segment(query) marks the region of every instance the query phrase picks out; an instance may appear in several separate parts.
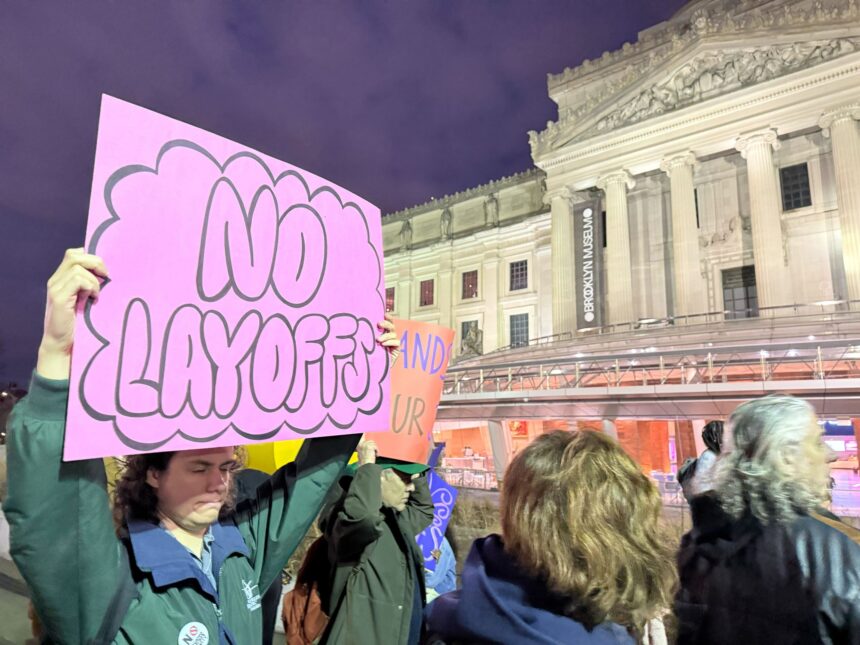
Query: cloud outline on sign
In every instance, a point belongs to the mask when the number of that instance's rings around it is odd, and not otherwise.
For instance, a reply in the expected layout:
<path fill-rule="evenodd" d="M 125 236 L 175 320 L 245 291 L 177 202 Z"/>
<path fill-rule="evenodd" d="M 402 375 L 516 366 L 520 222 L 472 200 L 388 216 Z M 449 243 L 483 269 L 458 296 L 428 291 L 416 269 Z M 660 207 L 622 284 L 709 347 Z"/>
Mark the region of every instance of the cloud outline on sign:
<path fill-rule="evenodd" d="M 112 192 L 121 181 L 135 174 L 142 173 L 158 174 L 162 160 L 169 151 L 178 148 L 186 148 L 203 155 L 218 169 L 222 176 L 230 165 L 241 159 L 249 159 L 257 163 L 265 172 L 274 187 L 281 181 L 290 177 L 296 178 L 304 189 L 308 204 L 318 195 L 329 193 L 336 199 L 342 210 L 351 207 L 359 213 L 365 232 L 365 239 L 377 262 L 378 271 L 375 292 L 379 300 L 380 309 L 384 311 L 384 299 L 381 291 L 384 269 L 379 253 L 370 240 L 370 233 L 366 215 L 360 205 L 353 201 L 344 201 L 338 192 L 329 185 L 323 185 L 311 192 L 303 175 L 294 169 L 287 170 L 275 176 L 260 156 L 246 150 L 233 154 L 222 164 L 207 150 L 195 142 L 181 138 L 168 141 L 159 150 L 153 167 L 142 164 L 130 164 L 113 171 L 104 185 L 103 200 L 110 216 L 98 225 L 86 247 L 87 253 L 97 255 L 98 245 L 103 234 L 121 219 L 113 203 Z M 243 438 L 259 441 L 270 439 L 278 434 L 284 426 L 297 434 L 311 436 L 327 422 L 341 430 L 351 427 L 359 414 L 371 415 L 379 410 L 384 399 L 382 386 L 391 369 L 391 360 L 388 352 L 384 351 L 385 367 L 376 386 L 379 390 L 376 405 L 367 410 L 355 409 L 351 420 L 339 424 L 327 411 L 319 423 L 310 428 L 297 428 L 285 420 L 272 429 L 261 433 L 252 433 L 242 429 L 232 421 L 219 431 L 202 437 L 191 435 L 178 428 L 161 441 L 145 442 L 128 437 L 119 426 L 117 419 L 118 414 L 106 414 L 95 409 L 87 400 L 83 389 L 90 371 L 100 355 L 110 346 L 111 341 L 98 332 L 92 320 L 92 306 L 96 303 L 90 298 L 84 305 L 83 316 L 87 329 L 100 346 L 92 355 L 82 371 L 78 384 L 78 396 L 82 407 L 89 416 L 97 421 L 110 422 L 116 435 L 125 446 L 141 452 L 153 451 L 178 438 L 194 443 L 204 444 L 216 440 L 231 429 Z M 108 277 L 102 284 L 102 291 L 109 287 L 111 281 Z M 367 322 L 373 330 L 373 323 L 362 318 L 357 322 Z M 137 382 L 154 384 L 151 380 L 141 379 Z M 150 356 L 149 350 L 145 361 L 148 367 Z M 373 383 L 369 379 L 367 392 Z M 246 231 L 249 223 L 245 217 Z M 113 408 L 119 408 L 115 400 Z"/>

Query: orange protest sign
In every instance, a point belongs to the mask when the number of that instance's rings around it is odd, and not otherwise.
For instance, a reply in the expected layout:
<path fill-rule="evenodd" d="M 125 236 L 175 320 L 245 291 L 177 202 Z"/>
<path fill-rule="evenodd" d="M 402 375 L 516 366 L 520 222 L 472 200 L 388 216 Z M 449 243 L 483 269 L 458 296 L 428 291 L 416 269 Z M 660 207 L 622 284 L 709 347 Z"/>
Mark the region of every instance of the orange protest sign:
<path fill-rule="evenodd" d="M 429 323 L 398 319 L 393 322 L 400 335 L 401 353 L 394 365 L 391 378 L 391 416 L 390 427 L 387 431 L 370 433 L 366 438 L 377 443 L 380 456 L 425 464 L 429 453 L 431 436 L 454 338 L 454 330 Z"/>

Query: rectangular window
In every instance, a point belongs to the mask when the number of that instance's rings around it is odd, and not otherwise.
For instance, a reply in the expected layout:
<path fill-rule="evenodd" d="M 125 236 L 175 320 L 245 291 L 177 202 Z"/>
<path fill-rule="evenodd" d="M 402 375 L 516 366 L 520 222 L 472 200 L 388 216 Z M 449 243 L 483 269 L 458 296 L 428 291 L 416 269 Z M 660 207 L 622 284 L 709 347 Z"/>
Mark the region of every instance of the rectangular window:
<path fill-rule="evenodd" d="M 521 314 L 511 315 L 509 319 L 510 323 L 510 343 L 511 347 L 520 347 L 528 345 L 529 337 L 529 323 L 528 314 Z"/>
<path fill-rule="evenodd" d="M 745 266 L 732 269 L 722 270 L 722 276 L 725 316 L 727 320 L 759 317 L 755 271 L 754 266 Z"/>
<path fill-rule="evenodd" d="M 434 279 L 420 281 L 420 301 L 419 303 L 421 307 L 430 306 L 434 305 Z"/>
<path fill-rule="evenodd" d="M 510 291 L 526 289 L 528 286 L 528 264 L 527 260 L 523 260 L 519 261 L 513 262 L 510 265 Z"/>
<path fill-rule="evenodd" d="M 462 299 L 470 299 L 478 297 L 478 270 L 473 270 L 462 273 Z"/>
<path fill-rule="evenodd" d="M 387 312 L 392 312 L 395 308 L 395 287 L 387 287 L 385 294 L 385 307 Z"/>
<path fill-rule="evenodd" d="M 780 179 L 782 196 L 783 210 L 788 211 L 812 205 L 807 163 L 802 163 L 797 165 L 786 167 L 780 169 Z"/>

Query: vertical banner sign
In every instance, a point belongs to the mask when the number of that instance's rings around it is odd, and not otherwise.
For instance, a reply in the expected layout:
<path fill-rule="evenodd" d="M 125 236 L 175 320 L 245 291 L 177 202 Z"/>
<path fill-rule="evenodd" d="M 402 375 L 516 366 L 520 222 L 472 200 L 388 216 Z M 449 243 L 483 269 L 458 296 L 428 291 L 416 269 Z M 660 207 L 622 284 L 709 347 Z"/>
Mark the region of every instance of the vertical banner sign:
<path fill-rule="evenodd" d="M 452 512 L 458 493 L 457 489 L 445 482 L 434 470 L 428 472 L 428 483 L 434 506 L 434 516 L 432 524 L 417 536 L 417 542 L 421 548 L 424 559 L 424 567 L 431 571 L 435 571 L 437 563 L 431 552 L 440 548 L 447 526 L 451 519 Z"/>
<path fill-rule="evenodd" d="M 371 431 L 386 428 L 389 418 L 388 353 L 375 342 L 385 312 L 380 213 L 372 204 L 321 178 L 219 136 L 105 95 L 102 101 L 87 230 L 86 251 L 103 257 L 110 273 L 97 303 L 89 302 L 79 311 L 73 356 L 64 458 L 70 460 L 153 451 L 179 450 Z"/>
<path fill-rule="evenodd" d="M 573 214 L 574 220 L 575 250 L 575 280 L 577 311 L 577 329 L 603 326 L 602 310 L 603 306 L 602 273 L 603 235 L 601 209 L 601 201 L 596 199 L 591 201 L 575 205 Z"/>
<path fill-rule="evenodd" d="M 454 330 L 429 323 L 398 319 L 394 322 L 400 335 L 401 353 L 392 369 L 391 388 L 391 417 L 388 431 L 376 433 L 372 438 L 377 444 L 381 456 L 419 463 L 426 463 L 430 450 L 433 426 L 454 339 Z"/>

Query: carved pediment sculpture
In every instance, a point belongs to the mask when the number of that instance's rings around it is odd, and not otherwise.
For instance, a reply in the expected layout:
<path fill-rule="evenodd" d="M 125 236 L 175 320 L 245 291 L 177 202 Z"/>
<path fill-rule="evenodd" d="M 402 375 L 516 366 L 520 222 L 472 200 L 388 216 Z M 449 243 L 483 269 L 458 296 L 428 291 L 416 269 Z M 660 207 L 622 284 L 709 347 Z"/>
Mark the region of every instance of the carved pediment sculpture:
<path fill-rule="evenodd" d="M 743 87 L 763 82 L 856 51 L 859 43 L 853 39 L 836 39 L 832 40 L 753 48 L 741 51 L 704 54 L 687 63 L 668 79 L 645 90 L 598 121 L 595 128 L 598 133 L 630 124 Z"/>
<path fill-rule="evenodd" d="M 860 14 L 860 0 L 816 0 L 811 3 L 774 0 L 714 0 L 697 3 L 688 11 L 683 9 L 662 26 L 643 32 L 638 41 L 549 77 L 550 93 L 567 97 L 560 104 L 558 121 L 549 123 L 545 131 L 529 133 L 532 156 L 536 157 L 564 145 L 654 117 L 743 87 L 762 82 L 854 52 L 860 47 L 860 41 L 848 34 L 838 38 L 773 45 L 762 37 L 762 31 L 772 31 L 775 35 L 799 28 L 855 27 Z M 696 45 L 715 38 L 722 42 L 736 42 L 737 46 L 723 45 L 720 51 L 706 51 Z M 685 51 L 691 51 L 688 60 L 678 59 Z M 655 83 L 648 83 L 648 79 L 662 79 Z"/>

